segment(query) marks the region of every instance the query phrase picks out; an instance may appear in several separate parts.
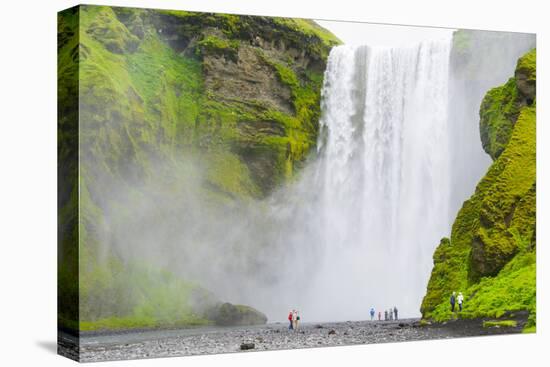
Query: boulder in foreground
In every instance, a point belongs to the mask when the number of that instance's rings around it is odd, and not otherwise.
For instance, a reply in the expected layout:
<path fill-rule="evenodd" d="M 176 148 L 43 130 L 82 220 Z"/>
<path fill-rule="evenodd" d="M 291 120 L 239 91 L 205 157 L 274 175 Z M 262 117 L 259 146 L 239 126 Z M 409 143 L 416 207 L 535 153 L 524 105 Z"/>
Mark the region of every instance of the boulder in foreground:
<path fill-rule="evenodd" d="M 213 321 L 216 325 L 223 326 L 240 326 L 259 325 L 268 323 L 266 315 L 255 309 L 249 306 L 243 305 L 236 305 L 226 302 L 216 306 L 211 310 L 208 318 Z"/>

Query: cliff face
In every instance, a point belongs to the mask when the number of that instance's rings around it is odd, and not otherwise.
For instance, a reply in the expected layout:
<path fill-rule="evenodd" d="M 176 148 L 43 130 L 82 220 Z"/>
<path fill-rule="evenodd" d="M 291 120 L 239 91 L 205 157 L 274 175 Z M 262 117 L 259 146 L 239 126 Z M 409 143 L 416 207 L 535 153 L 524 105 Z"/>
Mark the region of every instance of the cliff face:
<path fill-rule="evenodd" d="M 82 142 L 90 149 L 82 156 L 105 160 L 110 168 L 135 162 L 140 175 L 147 175 L 147 165 L 151 163 L 150 151 L 162 158 L 175 152 L 195 153 L 208 162 L 207 182 L 212 189 L 229 196 L 264 196 L 285 180 L 291 177 L 316 141 L 319 107 L 319 95 L 328 49 L 338 41 L 312 22 L 272 18 L 99 7 L 82 7 L 81 19 L 82 72 L 81 77 L 82 119 L 89 130 L 99 128 L 101 132 Z"/>
<path fill-rule="evenodd" d="M 454 219 L 464 200 L 471 195 L 480 179 L 486 172 L 492 161 L 490 156 L 484 153 L 482 145 L 478 144 L 480 135 L 479 124 L 479 111 L 480 103 L 488 90 L 508 79 L 513 71 L 518 58 L 535 47 L 535 36 L 530 34 L 468 30 L 458 30 L 453 33 L 453 39 L 450 60 L 449 111 L 449 126 L 452 134 L 451 149 L 452 182 L 451 195 L 451 209 L 450 213 Z"/>
<path fill-rule="evenodd" d="M 449 304 L 450 293 L 462 291 L 465 298 L 465 306 L 461 318 L 482 317 L 499 318 L 512 312 L 526 310 L 530 313 L 529 326 L 534 326 L 536 310 L 536 154 L 536 97 L 535 92 L 536 76 L 536 52 L 534 48 L 518 60 L 515 75 L 506 84 L 490 90 L 483 100 L 480 110 L 480 129 L 483 148 L 494 160 L 485 176 L 481 180 L 471 198 L 464 203 L 453 225 L 450 239 L 444 238 L 434 253 L 434 266 L 421 309 L 424 318 L 441 321 L 452 317 Z"/>
<path fill-rule="evenodd" d="M 170 223 L 169 231 L 176 231 L 175 215 L 186 216 L 225 203 L 262 198 L 295 175 L 316 143 L 320 108 L 319 103 L 323 72 L 330 48 L 339 42 L 334 36 L 311 21 L 306 20 L 92 6 L 80 6 L 60 13 L 58 24 L 60 32 L 59 41 L 60 176 L 71 182 L 62 186 L 73 189 L 60 192 L 60 223 L 70 223 L 60 236 L 60 254 L 69 253 L 60 260 L 60 283 L 68 303 L 80 299 L 80 308 L 62 316 L 70 321 L 81 319 L 81 328 L 146 326 L 168 323 L 200 323 L 204 321 L 194 310 L 194 305 L 210 297 L 196 285 L 162 271 L 124 258 L 123 254 L 132 252 L 131 240 L 117 237 L 115 229 L 124 228 L 129 233 L 139 233 L 142 224 L 159 225 Z M 197 189 L 192 193 L 209 205 L 200 209 L 187 203 L 170 205 L 189 194 L 190 188 Z M 81 285 L 79 299 L 73 280 L 79 277 Z M 76 171 L 76 161 L 62 160 L 79 156 L 80 170 Z M 73 251 L 77 240 L 80 245 L 78 260 Z M 166 307 L 155 307 L 152 301 L 164 303 Z M 160 316 L 157 309 L 168 310 Z"/>

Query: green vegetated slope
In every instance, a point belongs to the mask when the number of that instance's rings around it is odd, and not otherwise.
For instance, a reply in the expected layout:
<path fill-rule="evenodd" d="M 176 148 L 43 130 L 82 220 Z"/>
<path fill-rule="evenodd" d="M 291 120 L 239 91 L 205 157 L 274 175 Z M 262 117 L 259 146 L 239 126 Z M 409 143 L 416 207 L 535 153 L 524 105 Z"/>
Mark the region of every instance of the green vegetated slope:
<path fill-rule="evenodd" d="M 127 260 L 112 243 L 125 241 L 114 236 L 112 231 L 146 212 L 153 224 L 185 213 L 163 212 L 162 201 L 174 201 L 190 187 L 200 188 L 196 192 L 207 208 L 240 200 L 260 199 L 294 177 L 316 143 L 322 78 L 330 48 L 340 42 L 327 31 L 308 20 L 94 6 L 80 6 L 59 14 L 60 107 L 80 115 L 79 136 L 79 187 L 75 182 L 60 204 L 60 223 L 73 223 L 71 235 L 62 235 L 59 247 L 75 253 L 77 238 L 80 250 L 77 270 L 75 256 L 60 261 L 60 298 L 79 299 L 79 310 L 61 312 L 60 323 L 68 327 L 90 329 L 201 324 L 213 321 L 195 305 L 211 302 L 215 297 L 202 288 L 142 259 Z M 75 140 L 76 126 L 64 129 L 60 121 L 59 146 L 70 147 Z M 129 209 L 126 203 L 143 203 L 144 211 Z M 80 111 L 76 110 L 73 96 L 78 89 L 80 97 Z M 78 85 L 70 90 L 68 81 L 78 74 Z M 64 157 L 76 157 L 75 151 L 66 151 Z M 80 276 L 80 295 L 74 285 Z M 76 207 L 81 217 L 76 227 Z M 132 244 L 128 243 L 125 251 L 132 253 Z"/>
<path fill-rule="evenodd" d="M 58 175 L 58 265 L 58 308 L 61 318 L 67 320 L 78 320 L 79 293 L 78 288 L 78 194 L 78 132 L 77 124 L 78 118 L 78 44 L 77 40 L 79 35 L 78 18 L 74 13 L 67 12 L 64 17 L 59 17 L 58 42 L 58 163 L 57 171 Z"/>
<path fill-rule="evenodd" d="M 536 80 L 536 50 L 533 49 L 518 60 L 515 75 L 506 84 L 490 90 L 483 100 L 480 110 L 480 131 L 483 148 L 494 160 L 488 171 L 478 184 L 472 197 L 464 203 L 452 227 L 451 238 L 443 238 L 433 256 L 434 266 L 421 309 L 423 318 L 443 321 L 453 317 L 450 310 L 449 299 L 451 293 L 462 291 L 465 298 L 464 309 L 460 316 L 464 318 L 503 318 L 517 311 L 529 311 L 528 328 L 534 328 L 536 321 L 536 100 L 535 92 Z"/>

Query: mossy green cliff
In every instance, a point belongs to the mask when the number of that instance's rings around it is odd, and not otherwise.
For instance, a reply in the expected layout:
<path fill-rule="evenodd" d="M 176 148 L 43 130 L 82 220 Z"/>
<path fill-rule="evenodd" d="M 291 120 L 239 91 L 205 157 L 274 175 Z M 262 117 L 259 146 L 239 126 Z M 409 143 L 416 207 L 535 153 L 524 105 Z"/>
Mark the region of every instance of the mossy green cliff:
<path fill-rule="evenodd" d="M 451 237 L 442 239 L 433 256 L 434 266 L 421 309 L 423 318 L 441 321 L 453 318 L 448 301 L 452 292 L 464 292 L 464 309 L 459 315 L 464 318 L 500 318 L 519 311 L 529 311 L 529 327 L 535 326 L 536 318 L 536 97 L 535 92 L 536 76 L 536 50 L 534 49 L 518 59 L 515 75 L 507 83 L 488 92 L 482 102 L 480 110 L 480 131 L 483 148 L 495 160 L 478 184 L 472 197 L 464 203 L 452 227 Z"/>
<path fill-rule="evenodd" d="M 143 265 L 140 261 L 123 259 L 109 243 L 121 240 L 113 237 L 111 230 L 137 214 L 128 210 L 124 203 L 148 200 L 150 215 L 160 222 L 166 214 L 155 210 L 156 202 L 176 197 L 192 184 L 200 187 L 199 195 L 212 206 L 239 200 L 261 199 L 296 175 L 317 140 L 322 78 L 330 48 L 340 41 L 310 20 L 275 18 L 97 6 L 80 6 L 59 13 L 59 125 L 60 225 L 59 247 L 60 321 L 66 326 L 88 329 L 211 323 L 204 313 L 197 313 L 195 305 L 213 297 L 199 286 L 156 267 Z M 200 174 L 187 168 L 190 160 L 205 169 Z"/>

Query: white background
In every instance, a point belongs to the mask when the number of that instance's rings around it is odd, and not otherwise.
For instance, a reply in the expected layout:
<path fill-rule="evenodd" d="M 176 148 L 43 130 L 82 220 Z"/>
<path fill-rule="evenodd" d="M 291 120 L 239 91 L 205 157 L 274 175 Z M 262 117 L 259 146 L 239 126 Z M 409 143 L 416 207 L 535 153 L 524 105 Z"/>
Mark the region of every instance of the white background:
<path fill-rule="evenodd" d="M 0 366 L 20 365 L 61 366 L 74 363 L 55 354 L 56 330 L 56 12 L 78 3 L 74 1 L 33 1 L 10 0 L 2 2 L 0 26 L 0 238 Z M 419 366 L 498 366 L 541 365 L 548 362 L 542 359 L 548 355 L 548 257 L 547 242 L 548 238 L 548 175 L 544 168 L 548 166 L 548 128 L 548 44 L 549 30 L 544 1 L 530 0 L 457 0 L 453 1 L 431 0 L 382 0 L 370 1 L 334 0 L 330 2 L 307 0 L 203 0 L 125 1 L 97 1 L 104 4 L 311 18 L 498 30 L 536 32 L 538 45 L 538 210 L 538 331 L 536 335 L 518 335 L 318 349 L 177 358 L 107 363 L 116 366 L 175 366 L 184 363 L 189 366 L 212 366 L 222 364 L 226 366 L 334 365 Z"/>

